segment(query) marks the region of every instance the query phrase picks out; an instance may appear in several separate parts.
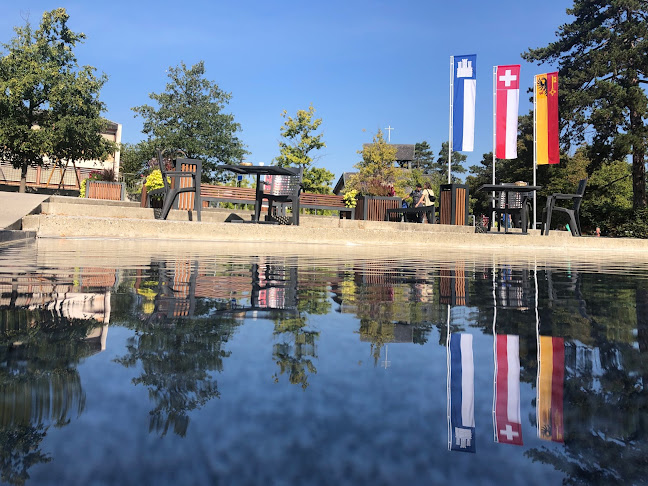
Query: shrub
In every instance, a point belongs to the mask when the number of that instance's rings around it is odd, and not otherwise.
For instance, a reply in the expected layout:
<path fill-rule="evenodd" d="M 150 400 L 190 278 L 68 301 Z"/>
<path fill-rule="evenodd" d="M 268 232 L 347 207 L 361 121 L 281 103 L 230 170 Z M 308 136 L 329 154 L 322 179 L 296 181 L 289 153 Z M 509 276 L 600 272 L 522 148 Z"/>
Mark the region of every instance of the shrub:
<path fill-rule="evenodd" d="M 355 208 L 357 204 L 357 202 L 356 198 L 358 194 L 358 190 L 350 190 L 345 193 L 343 197 L 344 202 L 346 207 L 351 208 Z"/>
<path fill-rule="evenodd" d="M 165 187 L 164 186 L 162 178 L 162 175 L 159 169 L 155 169 L 148 175 L 145 182 L 145 186 L 148 192 Z"/>
<path fill-rule="evenodd" d="M 618 236 L 648 239 L 648 209 L 639 209 L 632 214 L 628 220 L 618 226 L 615 230 L 610 232 L 612 236 Z"/>

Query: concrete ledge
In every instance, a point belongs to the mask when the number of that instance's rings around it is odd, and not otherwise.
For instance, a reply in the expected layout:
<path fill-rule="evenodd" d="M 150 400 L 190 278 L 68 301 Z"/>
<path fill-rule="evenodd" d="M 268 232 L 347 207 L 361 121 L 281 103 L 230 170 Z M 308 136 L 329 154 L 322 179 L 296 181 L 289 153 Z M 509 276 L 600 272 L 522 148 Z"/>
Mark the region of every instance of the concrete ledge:
<path fill-rule="evenodd" d="M 0 230 L 0 245 L 9 242 L 13 242 L 21 240 L 31 239 L 35 239 L 37 235 L 35 231 L 6 230 Z"/>
<path fill-rule="evenodd" d="M 560 231 L 553 232 L 548 236 L 513 234 L 476 234 L 472 227 L 344 220 L 335 220 L 339 226 L 290 226 L 231 223 L 145 220 L 130 218 L 103 218 L 86 216 L 32 215 L 24 218 L 23 229 L 36 232 L 39 238 L 110 238 L 236 242 L 269 242 L 313 244 L 330 244 L 359 246 L 420 247 L 437 254 L 445 249 L 503 249 L 507 251 L 528 250 L 585 252 L 590 251 L 611 253 L 632 252 L 648 253 L 648 241 L 628 238 L 618 239 L 589 237 L 573 238 Z"/>

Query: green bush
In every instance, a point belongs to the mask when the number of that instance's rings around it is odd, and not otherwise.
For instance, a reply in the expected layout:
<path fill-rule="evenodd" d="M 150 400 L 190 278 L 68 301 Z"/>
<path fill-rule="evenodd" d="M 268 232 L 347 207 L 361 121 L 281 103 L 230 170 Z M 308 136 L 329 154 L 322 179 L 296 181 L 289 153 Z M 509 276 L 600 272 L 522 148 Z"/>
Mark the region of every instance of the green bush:
<path fill-rule="evenodd" d="M 164 187 L 162 175 L 159 169 L 155 169 L 148 175 L 145 182 L 145 186 L 148 193 L 156 189 L 159 189 Z M 170 183 L 169 179 L 166 180 Z"/>
<path fill-rule="evenodd" d="M 633 212 L 628 220 L 618 226 L 610 235 L 614 236 L 641 238 L 645 239 L 648 238 L 648 209 L 641 209 Z"/>
<path fill-rule="evenodd" d="M 357 204 L 357 200 L 356 198 L 358 194 L 358 190 L 350 190 L 345 193 L 343 197 L 344 202 L 346 207 L 351 208 L 355 208 Z"/>

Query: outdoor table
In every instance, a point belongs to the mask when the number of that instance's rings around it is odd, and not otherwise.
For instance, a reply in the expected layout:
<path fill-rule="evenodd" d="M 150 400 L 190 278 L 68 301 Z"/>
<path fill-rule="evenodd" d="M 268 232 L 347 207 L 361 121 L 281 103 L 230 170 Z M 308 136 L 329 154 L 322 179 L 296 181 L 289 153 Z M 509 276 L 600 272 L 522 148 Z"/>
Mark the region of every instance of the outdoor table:
<path fill-rule="evenodd" d="M 505 195 L 504 213 L 505 229 L 505 233 L 508 233 L 508 212 L 509 207 L 508 200 L 509 192 L 516 192 L 520 193 L 525 192 L 533 192 L 542 189 L 542 186 L 519 185 L 511 184 L 483 184 L 477 189 L 489 192 L 503 192 Z M 526 224 L 522 224 L 522 234 L 527 234 Z"/>
<path fill-rule="evenodd" d="M 264 191 L 263 192 L 261 177 L 263 175 L 276 175 L 295 176 L 299 175 L 299 169 L 275 166 L 255 165 L 245 166 L 247 165 L 220 165 L 215 167 L 218 170 L 227 170 L 238 174 L 247 175 L 256 175 L 255 211 L 252 223 L 263 223 L 260 220 L 260 216 Z"/>

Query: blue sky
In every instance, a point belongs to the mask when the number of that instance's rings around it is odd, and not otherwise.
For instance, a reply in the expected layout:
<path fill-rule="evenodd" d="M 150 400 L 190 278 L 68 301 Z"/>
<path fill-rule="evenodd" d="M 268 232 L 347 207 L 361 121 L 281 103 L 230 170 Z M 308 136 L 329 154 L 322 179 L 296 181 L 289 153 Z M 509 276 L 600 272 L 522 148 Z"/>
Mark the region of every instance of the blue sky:
<path fill-rule="evenodd" d="M 435 1 L 330 0 L 321 2 L 240 0 L 224 1 L 113 1 L 109 2 L 1 0 L 0 42 L 6 43 L 14 36 L 13 27 L 24 23 L 25 13 L 36 26 L 44 11 L 64 6 L 70 15 L 69 28 L 86 34 L 87 40 L 76 51 L 79 62 L 93 66 L 110 76 L 100 96 L 107 105 L 106 117 L 123 125 L 123 141 L 134 143 L 143 139 L 141 118 L 135 118 L 131 107 L 150 103 L 149 92 L 162 93 L 167 82 L 166 69 L 183 61 L 189 66 L 204 59 L 208 78 L 233 96 L 228 108 L 242 128 L 240 137 L 250 152 L 247 161 L 270 163 L 277 155 L 283 109 L 292 115 L 312 104 L 323 121 L 321 128 L 327 147 L 318 152 L 316 164 L 338 175 L 353 168 L 363 143 L 370 142 L 378 129 L 392 126 L 391 143 L 415 143 L 428 140 L 436 156 L 443 141 L 448 139 L 449 99 L 449 56 L 477 53 L 477 94 L 475 151 L 468 154 L 467 166 L 479 163 L 483 154 L 492 150 L 492 65 L 522 63 L 520 113 L 525 115 L 532 106 L 525 91 L 531 86 L 534 75 L 552 70 L 552 66 L 537 66 L 524 62 L 519 55 L 530 47 L 541 47 L 554 40 L 557 27 L 570 20 L 565 11 L 572 4 L 570 0 L 546 0 L 542 2 L 507 0 L 488 2 L 477 0 Z"/>

